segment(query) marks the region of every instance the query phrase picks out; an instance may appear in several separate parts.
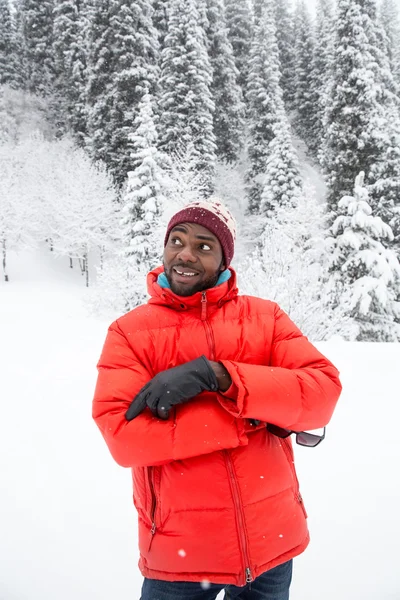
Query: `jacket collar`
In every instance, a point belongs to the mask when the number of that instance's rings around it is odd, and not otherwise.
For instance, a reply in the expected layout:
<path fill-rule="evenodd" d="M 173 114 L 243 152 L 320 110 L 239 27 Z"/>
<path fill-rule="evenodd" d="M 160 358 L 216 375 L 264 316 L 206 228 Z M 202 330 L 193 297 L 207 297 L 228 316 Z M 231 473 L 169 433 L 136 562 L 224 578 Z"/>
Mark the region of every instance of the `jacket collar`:
<path fill-rule="evenodd" d="M 236 273 L 230 266 L 231 277 L 223 283 L 215 287 L 205 290 L 205 292 L 198 292 L 191 296 L 178 296 L 170 289 L 161 287 L 157 282 L 159 274 L 163 272 L 163 267 L 161 266 L 150 272 L 147 277 L 147 284 L 148 292 L 151 297 L 148 302 L 152 304 L 156 304 L 168 306 L 176 310 L 181 311 L 196 308 L 200 308 L 202 303 L 206 297 L 207 305 L 211 307 L 212 305 L 219 306 L 237 296 L 238 292 L 236 281 Z"/>

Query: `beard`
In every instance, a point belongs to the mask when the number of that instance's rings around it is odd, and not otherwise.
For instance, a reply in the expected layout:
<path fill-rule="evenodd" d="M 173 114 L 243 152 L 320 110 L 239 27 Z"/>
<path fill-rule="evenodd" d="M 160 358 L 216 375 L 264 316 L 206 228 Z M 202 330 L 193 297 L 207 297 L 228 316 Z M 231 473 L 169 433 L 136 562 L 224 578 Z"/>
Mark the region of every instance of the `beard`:
<path fill-rule="evenodd" d="M 187 284 L 183 284 L 175 283 L 172 276 L 172 267 L 167 268 L 164 262 L 164 272 L 167 279 L 171 288 L 172 292 L 179 296 L 186 297 L 194 295 L 195 293 L 209 289 L 215 286 L 218 280 L 221 271 L 219 270 L 214 274 L 208 277 L 203 278 L 199 278 L 193 285 Z"/>

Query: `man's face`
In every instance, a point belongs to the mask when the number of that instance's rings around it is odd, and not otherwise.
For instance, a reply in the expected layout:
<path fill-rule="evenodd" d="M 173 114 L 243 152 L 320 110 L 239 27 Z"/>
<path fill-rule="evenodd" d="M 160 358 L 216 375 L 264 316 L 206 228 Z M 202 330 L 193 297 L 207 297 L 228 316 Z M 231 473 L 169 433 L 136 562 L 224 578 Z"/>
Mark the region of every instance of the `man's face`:
<path fill-rule="evenodd" d="M 192 223 L 183 223 L 175 226 L 171 231 L 164 250 L 163 261 L 165 273 L 172 290 L 176 294 L 182 296 L 189 296 L 195 293 L 215 286 L 220 274 L 224 269 L 222 248 L 216 236 L 203 226 Z"/>

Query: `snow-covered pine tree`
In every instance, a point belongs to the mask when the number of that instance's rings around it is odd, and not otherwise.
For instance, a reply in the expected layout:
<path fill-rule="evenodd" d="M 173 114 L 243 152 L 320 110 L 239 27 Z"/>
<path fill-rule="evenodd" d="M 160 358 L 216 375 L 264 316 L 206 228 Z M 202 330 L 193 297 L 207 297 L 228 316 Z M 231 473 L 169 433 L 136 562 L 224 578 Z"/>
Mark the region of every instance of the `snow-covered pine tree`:
<path fill-rule="evenodd" d="M 272 0 L 268 0 L 265 4 L 264 12 L 255 30 L 255 34 L 251 49 L 247 95 L 248 100 L 249 126 L 249 137 L 248 146 L 249 168 L 246 174 L 246 182 L 248 187 L 249 205 L 249 212 L 254 213 L 259 212 L 263 184 L 262 180 L 266 170 L 267 160 L 270 154 L 269 144 L 275 136 L 276 126 L 285 117 L 282 91 L 279 84 L 280 78 L 279 57 L 273 13 Z"/>
<path fill-rule="evenodd" d="M 238 82 L 244 95 L 247 86 L 248 68 L 250 53 L 250 49 L 253 31 L 253 23 L 252 8 L 250 0 L 225 0 L 225 8 L 226 22 L 228 29 L 228 36 L 233 48 L 236 66 L 239 73 Z"/>
<path fill-rule="evenodd" d="M 365 13 L 358 2 L 351 0 L 339 0 L 337 17 L 330 89 L 324 120 L 325 134 L 320 154 L 320 159 L 326 175 L 328 190 L 328 205 L 334 216 L 337 212 L 338 198 L 351 194 L 356 176 L 363 170 L 366 175 L 366 182 L 369 183 L 371 168 L 379 162 L 386 154 L 390 141 L 387 128 L 387 119 L 382 101 L 382 87 L 377 80 L 372 67 L 376 64 L 373 53 L 364 25 Z"/>
<path fill-rule="evenodd" d="M 315 120 L 315 106 L 313 105 L 312 90 L 312 61 L 315 41 L 312 22 L 304 0 L 298 0 L 294 17 L 295 45 L 295 94 L 294 101 L 295 115 L 293 123 L 296 131 L 309 147 L 313 144 L 313 140 L 312 127 Z"/>
<path fill-rule="evenodd" d="M 86 44 L 88 49 L 87 64 L 88 73 L 86 95 L 88 138 L 87 143 L 92 157 L 96 160 L 100 160 L 109 166 L 109 151 L 112 133 L 109 126 L 113 107 L 111 103 L 111 86 L 113 74 L 112 70 L 113 58 L 113 50 L 111 40 L 110 10 L 111 0 L 97 0 L 86 5 L 85 12 L 88 23 L 88 27 Z"/>
<path fill-rule="evenodd" d="M 387 51 L 392 73 L 399 86 L 400 84 L 400 46 L 399 42 L 400 36 L 400 12 L 397 0 L 382 0 L 380 8 L 380 16 L 383 27 L 387 37 Z"/>
<path fill-rule="evenodd" d="M 152 18 L 153 24 L 157 32 L 158 38 L 160 53 L 164 46 L 164 40 L 168 30 L 168 3 L 164 0 L 153 0 L 152 6 L 153 8 L 153 14 Z"/>
<path fill-rule="evenodd" d="M 378 101 L 382 106 L 385 119 L 380 125 L 385 136 L 380 155 L 368 174 L 370 185 L 369 189 L 374 213 L 386 222 L 395 224 L 398 220 L 393 216 L 400 204 L 400 180 L 398 176 L 400 168 L 400 89 L 393 76 L 388 51 L 386 34 L 378 18 L 377 8 L 375 0 L 358 0 L 363 10 L 364 29 L 368 38 L 372 56 L 374 60 L 370 62 L 369 67 L 374 75 Z M 395 239 L 398 239 L 398 232 L 396 227 Z"/>
<path fill-rule="evenodd" d="M 400 106 L 399 86 L 396 83 L 392 73 L 388 50 L 387 37 L 384 28 L 378 16 L 376 0 L 358 0 L 362 11 L 364 29 L 369 41 L 370 48 L 374 61 L 370 65 L 375 77 L 376 81 L 380 87 L 381 102 L 385 105 L 386 110 L 390 111 L 390 120 L 394 112 L 398 118 Z"/>
<path fill-rule="evenodd" d="M 276 132 L 275 136 L 269 145 L 269 155 L 267 159 L 260 207 L 260 212 L 268 216 L 272 216 L 272 213 L 279 207 L 294 207 L 298 203 L 302 193 L 302 180 L 300 175 L 298 158 L 292 143 L 291 138 L 289 122 L 282 118 L 276 128 Z"/>
<path fill-rule="evenodd" d="M 254 19 L 254 25 L 258 25 L 263 14 L 264 9 L 265 5 L 265 0 L 252 0 Z"/>
<path fill-rule="evenodd" d="M 241 280 L 244 293 L 267 298 L 276 302 L 284 309 L 308 337 L 314 341 L 329 339 L 332 335 L 347 333 L 348 325 L 340 312 L 325 302 L 325 283 L 323 279 L 326 256 L 324 236 L 326 228 L 324 209 L 310 183 L 305 182 L 304 192 L 295 205 L 277 206 L 273 219 L 267 219 L 262 230 L 250 250 L 243 254 L 237 268 Z"/>
<path fill-rule="evenodd" d="M 16 10 L 20 12 L 20 16 L 22 28 L 24 46 L 23 53 L 26 59 L 27 79 L 27 87 L 29 91 L 39 95 L 48 95 L 52 90 L 54 74 L 53 37 L 53 16 L 54 0 L 17 0 L 15 6 Z"/>
<path fill-rule="evenodd" d="M 91 32 L 92 48 L 89 58 L 89 73 L 88 101 L 90 106 L 89 117 L 89 130 L 93 156 L 104 160 L 118 185 L 122 185 L 128 172 L 132 168 L 130 138 L 134 120 L 142 94 L 147 87 L 154 92 L 158 77 L 158 69 L 156 65 L 158 57 L 157 33 L 152 23 L 152 8 L 148 0 L 139 0 L 133 4 L 128 0 L 100 0 L 91 8 Z"/>
<path fill-rule="evenodd" d="M 295 58 L 294 43 L 293 16 L 289 11 L 288 0 L 275 0 L 275 11 L 276 33 L 277 41 L 279 52 L 279 58 L 281 69 L 281 75 L 280 84 L 283 91 L 283 99 L 288 110 L 292 109 L 294 101 L 296 88 L 295 87 Z"/>
<path fill-rule="evenodd" d="M 167 159 L 165 167 L 167 178 L 165 182 L 167 201 L 163 217 L 165 226 L 176 212 L 181 209 L 184 205 L 195 201 L 199 199 L 208 197 L 209 193 L 209 180 L 207 174 L 203 171 L 198 171 L 198 154 L 192 143 L 181 147 L 170 156 Z M 220 165 L 226 163 L 216 163 L 216 169 Z"/>
<path fill-rule="evenodd" d="M 392 226 L 397 251 L 400 258 L 400 248 L 397 243 L 399 232 L 398 212 L 400 205 L 400 88 L 394 77 L 391 68 L 387 36 L 379 19 L 375 0 L 359 0 L 362 6 L 365 5 L 364 23 L 375 61 L 371 66 L 379 91 L 379 100 L 383 107 L 386 122 L 381 123 L 382 129 L 386 135 L 384 148 L 378 160 L 373 166 L 369 174 L 370 185 L 369 190 L 374 213 Z"/>
<path fill-rule="evenodd" d="M 86 58 L 83 40 L 82 27 L 82 0 L 56 0 L 54 11 L 54 59 L 55 81 L 54 85 L 55 101 L 55 108 L 60 112 L 58 117 L 60 133 L 70 130 L 81 147 L 86 137 L 85 93 L 86 79 Z"/>
<path fill-rule="evenodd" d="M 10 12 L 10 8 L 8 0 L 0 0 L 0 85 L 4 84 L 13 85 L 15 82 L 15 58 L 13 55 L 14 46 L 13 25 Z"/>
<path fill-rule="evenodd" d="M 244 126 L 244 106 L 242 92 L 238 82 L 238 72 L 235 65 L 232 46 L 228 38 L 224 12 L 223 0 L 207 0 L 208 27 L 207 31 L 208 43 L 208 52 L 213 74 L 212 84 L 211 88 L 215 105 L 215 111 L 213 117 L 218 159 L 228 162 L 236 162 L 243 148 Z"/>
<path fill-rule="evenodd" d="M 205 36 L 205 43 L 208 51 L 208 46 L 209 42 L 206 33 L 209 27 L 208 14 L 208 10 L 207 6 L 208 4 L 208 0 L 196 0 L 196 6 L 198 11 L 199 17 L 199 24 Z"/>
<path fill-rule="evenodd" d="M 394 252 L 385 247 L 385 240 L 390 240 L 393 235 L 391 229 L 380 217 L 374 216 L 369 202 L 368 191 L 364 184 L 364 173 L 360 172 L 356 179 L 353 196 L 343 196 L 339 203 L 339 208 L 345 213 L 337 217 L 331 228 L 331 254 L 329 268 L 331 275 L 329 285 L 332 301 L 343 308 L 357 323 L 359 330 L 356 339 L 360 341 L 391 342 L 400 340 L 400 326 L 396 321 L 400 313 L 400 265 Z"/>
<path fill-rule="evenodd" d="M 318 0 L 316 14 L 316 30 L 314 51 L 312 63 L 311 81 L 312 83 L 311 89 L 312 103 L 314 107 L 313 114 L 314 118 L 311 127 L 311 134 L 308 138 L 309 149 L 316 158 L 320 149 L 323 137 L 324 129 L 323 121 L 328 97 L 328 85 L 331 75 L 331 66 L 333 62 L 334 24 L 334 20 L 332 0 Z"/>
<path fill-rule="evenodd" d="M 145 91 L 155 94 L 159 77 L 159 68 L 157 64 L 159 57 L 159 46 L 157 38 L 157 32 L 152 22 L 152 8 L 149 0 L 137 0 L 134 4 L 129 0 L 110 0 L 110 14 L 111 40 L 113 51 L 113 58 L 112 67 L 113 73 L 111 85 L 109 89 L 110 97 L 109 103 L 113 106 L 109 125 L 111 132 L 109 159 L 109 166 L 115 180 L 120 186 L 125 181 L 127 173 L 131 170 L 134 164 L 131 159 L 130 154 L 132 148 L 130 140 L 135 117 L 137 115 L 139 103 Z"/>
<path fill-rule="evenodd" d="M 152 100 L 149 93 L 145 93 L 139 105 L 139 112 L 134 123 L 134 133 L 130 136 L 133 149 L 133 160 L 136 166 L 134 170 L 129 172 L 123 200 L 121 230 L 123 245 L 123 267 L 126 277 L 126 287 L 124 295 L 126 302 L 126 311 L 144 302 L 146 298 L 146 290 L 145 285 L 147 273 L 159 264 L 161 259 L 160 241 L 162 237 L 162 215 L 165 203 L 164 188 L 165 174 L 163 170 L 165 159 L 160 153 L 157 148 L 158 139 L 153 117 Z"/>
<path fill-rule="evenodd" d="M 160 120 L 159 124 L 160 138 L 160 145 L 163 151 L 170 155 L 184 147 L 192 144 L 197 156 L 199 170 L 204 172 L 211 191 L 213 183 L 216 146 L 213 128 L 213 116 L 215 107 L 211 92 L 212 78 L 212 69 L 207 53 L 205 32 L 199 25 L 200 16 L 195 0 L 169 0 L 168 33 L 164 41 L 165 46 L 162 52 L 161 75 Z"/>
<path fill-rule="evenodd" d="M 11 86 L 17 89 L 26 89 L 28 84 L 27 79 L 27 63 L 26 50 L 23 33 L 23 23 L 21 10 L 16 10 L 16 2 L 14 2 L 14 11 L 11 12 L 13 37 L 12 40 L 12 59 L 14 63 L 13 71 L 14 82 Z"/>

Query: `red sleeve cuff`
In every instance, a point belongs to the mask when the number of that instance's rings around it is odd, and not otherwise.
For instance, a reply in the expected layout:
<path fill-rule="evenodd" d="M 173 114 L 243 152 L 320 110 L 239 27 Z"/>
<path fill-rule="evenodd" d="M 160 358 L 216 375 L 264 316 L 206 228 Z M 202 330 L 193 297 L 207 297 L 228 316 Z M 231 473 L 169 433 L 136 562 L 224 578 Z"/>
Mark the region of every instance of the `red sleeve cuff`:
<path fill-rule="evenodd" d="M 237 401 L 238 395 L 238 388 L 234 382 L 232 380 L 232 382 L 230 386 L 227 390 L 223 392 L 224 391 L 219 390 L 219 393 L 223 395 L 225 397 L 233 401 Z"/>

